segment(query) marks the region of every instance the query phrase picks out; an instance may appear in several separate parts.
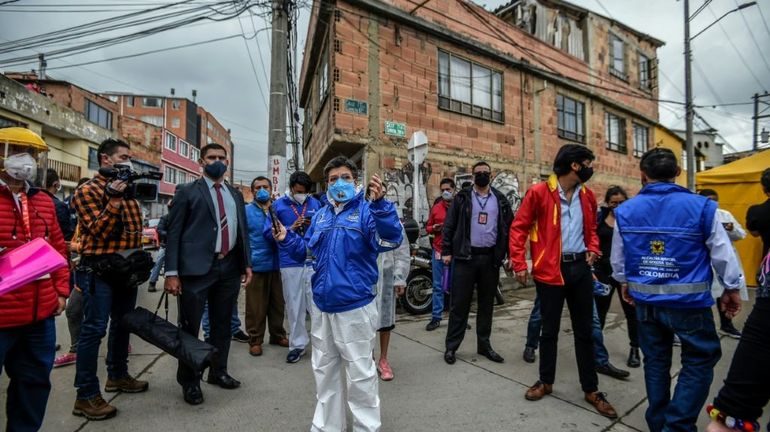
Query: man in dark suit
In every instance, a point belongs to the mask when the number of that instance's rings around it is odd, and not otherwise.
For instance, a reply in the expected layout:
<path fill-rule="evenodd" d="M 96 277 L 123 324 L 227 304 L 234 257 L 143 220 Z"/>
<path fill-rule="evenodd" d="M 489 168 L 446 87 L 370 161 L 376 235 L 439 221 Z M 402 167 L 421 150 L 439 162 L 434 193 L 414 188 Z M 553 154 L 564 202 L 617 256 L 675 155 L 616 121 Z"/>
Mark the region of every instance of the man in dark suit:
<path fill-rule="evenodd" d="M 214 142 L 201 148 L 201 163 L 205 174 L 196 181 L 178 187 L 169 215 L 167 229 L 165 290 L 171 294 L 179 296 L 180 327 L 191 335 L 198 335 L 204 306 L 208 300 L 211 328 L 210 342 L 219 351 L 218 360 L 210 369 L 207 382 L 228 389 L 238 388 L 241 384 L 227 373 L 227 362 L 230 343 L 230 320 L 232 311 L 238 295 L 240 283 L 248 284 L 252 276 L 250 250 L 247 234 L 244 199 L 239 191 L 224 182 L 224 176 L 227 170 L 228 158 L 225 148 Z M 195 406 L 203 402 L 199 376 L 180 361 L 177 373 L 177 380 L 183 388 L 184 401 Z"/>

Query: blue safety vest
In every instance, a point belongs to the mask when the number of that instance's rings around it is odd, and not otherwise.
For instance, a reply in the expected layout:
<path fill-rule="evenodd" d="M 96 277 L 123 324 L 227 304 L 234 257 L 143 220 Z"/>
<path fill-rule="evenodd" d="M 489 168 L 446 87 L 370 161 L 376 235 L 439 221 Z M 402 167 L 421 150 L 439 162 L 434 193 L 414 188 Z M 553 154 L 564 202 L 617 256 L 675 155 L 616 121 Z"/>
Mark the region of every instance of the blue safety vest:
<path fill-rule="evenodd" d="M 676 308 L 690 308 L 709 307 L 714 304 L 710 289 L 713 276 L 710 261 L 710 254 L 705 242 L 711 233 L 717 206 L 716 202 L 695 194 L 684 188 L 672 183 L 653 183 L 644 187 L 636 197 L 627 201 L 615 210 L 618 228 L 623 240 L 625 259 L 625 272 L 630 294 L 637 303 Z"/>

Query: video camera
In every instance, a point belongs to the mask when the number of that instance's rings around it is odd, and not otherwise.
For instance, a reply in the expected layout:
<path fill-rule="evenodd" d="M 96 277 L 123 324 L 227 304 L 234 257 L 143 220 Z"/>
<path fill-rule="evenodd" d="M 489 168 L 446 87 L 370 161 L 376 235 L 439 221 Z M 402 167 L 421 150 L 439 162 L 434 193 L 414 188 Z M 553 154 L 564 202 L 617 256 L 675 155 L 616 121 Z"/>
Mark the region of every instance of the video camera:
<path fill-rule="evenodd" d="M 129 199 L 134 199 L 145 202 L 157 200 L 158 190 L 158 186 L 152 183 L 134 182 L 137 180 L 145 179 L 158 181 L 162 179 L 163 173 L 156 171 L 148 171 L 141 173 L 132 170 L 130 167 L 122 165 L 117 165 L 110 167 L 104 167 L 99 169 L 99 174 L 111 180 L 124 181 L 127 185 L 124 196 Z"/>

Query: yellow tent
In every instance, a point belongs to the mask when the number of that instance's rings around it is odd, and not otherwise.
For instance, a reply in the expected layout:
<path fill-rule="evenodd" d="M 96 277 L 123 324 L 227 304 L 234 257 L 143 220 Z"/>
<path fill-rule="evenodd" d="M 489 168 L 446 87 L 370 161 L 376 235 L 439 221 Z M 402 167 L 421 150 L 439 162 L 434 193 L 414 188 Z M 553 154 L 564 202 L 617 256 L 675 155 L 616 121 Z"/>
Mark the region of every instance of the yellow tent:
<path fill-rule="evenodd" d="M 720 208 L 730 211 L 745 228 L 746 216 L 747 211 L 750 206 L 764 202 L 767 198 L 760 184 L 760 179 L 762 171 L 770 167 L 770 150 L 765 150 L 748 157 L 737 160 L 731 163 L 698 173 L 696 177 L 696 185 L 698 190 L 707 188 L 713 189 L 718 193 Z M 748 285 L 756 285 L 755 275 L 761 259 L 762 245 L 760 238 L 756 238 L 748 234 L 746 239 L 736 242 L 735 246 L 741 258 Z"/>

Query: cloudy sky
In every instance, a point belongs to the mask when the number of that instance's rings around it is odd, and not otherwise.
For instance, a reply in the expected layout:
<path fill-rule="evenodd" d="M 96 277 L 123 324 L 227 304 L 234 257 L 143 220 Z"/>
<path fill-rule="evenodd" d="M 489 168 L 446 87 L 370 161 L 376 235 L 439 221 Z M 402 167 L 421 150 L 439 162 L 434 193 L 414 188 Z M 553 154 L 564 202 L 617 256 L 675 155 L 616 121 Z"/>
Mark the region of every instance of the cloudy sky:
<path fill-rule="evenodd" d="M 269 18 L 264 17 L 264 9 L 254 8 L 255 14 L 243 14 L 241 18 L 221 22 L 205 21 L 122 44 L 49 61 L 49 75 L 54 78 L 67 80 L 94 91 L 120 91 L 166 95 L 175 87 L 177 95 L 190 98 L 193 88 L 199 93 L 197 101 L 229 128 L 237 145 L 236 179 L 249 179 L 265 171 L 267 151 L 267 113 L 268 79 L 270 70 L 269 39 Z M 693 43 L 695 63 L 693 69 L 695 104 L 700 105 L 746 103 L 742 105 L 701 108 L 697 110 L 737 151 L 751 147 L 752 115 L 751 95 L 770 89 L 770 0 L 759 0 L 758 5 L 730 15 L 701 35 Z M 661 99 L 684 101 L 683 20 L 683 2 L 673 0 L 573 0 L 574 3 L 615 19 L 666 42 L 659 51 Z M 172 0 L 0 0 L 0 43 L 41 34 L 161 5 Z M 713 0 L 692 22 L 693 35 L 744 0 Z M 36 62 L 11 66 L 4 60 L 70 46 L 74 40 L 11 53 L 0 51 L 0 71 L 37 69 Z M 672 128 L 684 128 L 684 110 L 682 106 L 661 103 L 660 115 L 662 123 Z M 79 64 L 236 35 L 241 35 L 226 40 L 126 59 L 95 63 L 85 66 L 71 67 Z M 298 27 L 299 57 L 302 55 L 309 12 L 308 7 L 301 9 Z M 128 29 L 82 37 L 79 42 L 127 34 Z M 508 2 L 503 0 L 475 0 L 490 9 Z M 692 0 L 691 12 L 703 4 L 703 0 Z M 194 0 L 192 4 L 212 4 L 217 0 Z M 702 121 L 696 121 L 696 129 L 705 127 Z M 770 130 L 770 120 L 763 124 Z"/>

